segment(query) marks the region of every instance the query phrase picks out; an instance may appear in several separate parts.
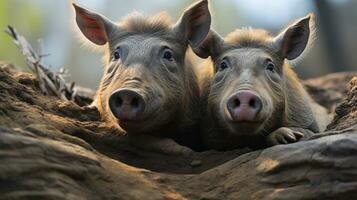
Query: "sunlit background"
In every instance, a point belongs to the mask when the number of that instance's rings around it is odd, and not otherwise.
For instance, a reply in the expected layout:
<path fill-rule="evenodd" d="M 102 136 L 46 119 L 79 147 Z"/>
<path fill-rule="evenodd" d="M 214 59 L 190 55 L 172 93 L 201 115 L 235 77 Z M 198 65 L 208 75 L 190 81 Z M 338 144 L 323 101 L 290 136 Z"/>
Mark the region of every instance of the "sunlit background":
<path fill-rule="evenodd" d="M 249 26 L 256 28 L 264 28 L 272 32 L 276 33 L 294 19 L 305 16 L 312 11 L 317 15 L 317 26 L 318 32 L 315 44 L 309 53 L 296 69 L 302 79 L 314 77 L 337 71 L 357 70 L 357 1 L 351 0 L 241 0 L 210 0 L 210 8 L 213 14 L 213 28 L 223 36 L 237 28 Z M 44 0 L 0 0 L 0 28 L 4 30 L 7 25 L 12 25 L 31 42 L 36 49 L 41 48 L 37 40 L 41 38 L 43 42 L 42 52 L 51 54 L 42 61 L 47 65 L 51 65 L 54 70 L 64 67 L 68 69 L 71 75 L 68 79 L 80 85 L 89 87 L 96 88 L 102 73 L 101 55 L 97 53 L 82 47 L 76 36 L 73 26 L 74 21 L 72 9 L 68 0 L 58 0 L 54 1 Z M 92 10 L 100 13 L 115 21 L 128 14 L 135 11 L 148 15 L 163 11 L 167 11 L 172 17 L 172 21 L 177 21 L 182 11 L 194 0 L 76 0 L 78 4 Z M 0 59 L 14 64 L 26 69 L 23 58 L 11 40 L 4 32 L 0 32 Z"/>

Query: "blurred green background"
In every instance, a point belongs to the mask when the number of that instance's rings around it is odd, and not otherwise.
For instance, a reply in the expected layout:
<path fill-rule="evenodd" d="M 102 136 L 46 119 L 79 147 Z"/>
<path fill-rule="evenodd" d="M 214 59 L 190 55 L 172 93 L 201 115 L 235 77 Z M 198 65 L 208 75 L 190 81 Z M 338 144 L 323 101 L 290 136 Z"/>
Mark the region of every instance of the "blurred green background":
<path fill-rule="evenodd" d="M 213 15 L 213 27 L 223 36 L 237 28 L 249 26 L 256 28 L 264 28 L 274 33 L 278 32 L 290 22 L 311 12 L 315 13 L 317 17 L 317 26 L 318 32 L 315 44 L 303 61 L 298 66 L 296 70 L 301 78 L 310 78 L 337 71 L 357 70 L 357 53 L 357 1 L 351 0 L 233 0 L 210 0 L 210 8 Z M 43 48 L 43 53 L 51 53 L 43 61 L 46 65 L 50 65 L 56 70 L 62 67 L 67 68 L 71 75 L 67 80 L 74 81 L 80 85 L 95 89 L 102 74 L 101 54 L 82 47 L 74 22 L 73 11 L 69 1 L 65 0 L 0 0 L 0 27 L 3 31 L 7 25 L 12 25 L 31 42 L 35 49 L 40 49 L 38 39 L 42 39 L 44 43 Z M 78 4 L 94 11 L 99 12 L 113 20 L 118 20 L 122 17 L 135 11 L 148 15 L 163 11 L 167 11 L 172 17 L 173 22 L 177 20 L 184 8 L 191 4 L 194 0 L 76 0 Z M 12 63 L 26 69 L 23 58 L 11 40 L 4 32 L 0 32 L 0 60 Z"/>

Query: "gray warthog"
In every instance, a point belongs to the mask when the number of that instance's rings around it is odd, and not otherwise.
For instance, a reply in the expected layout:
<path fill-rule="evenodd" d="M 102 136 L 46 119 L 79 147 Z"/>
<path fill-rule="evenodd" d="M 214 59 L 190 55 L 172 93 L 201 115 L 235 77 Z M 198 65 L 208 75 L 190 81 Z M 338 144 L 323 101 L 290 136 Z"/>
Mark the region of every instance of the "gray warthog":
<path fill-rule="evenodd" d="M 209 64 L 212 70 L 208 70 L 208 76 L 202 80 L 202 137 L 206 147 L 220 149 L 230 149 L 244 146 L 263 147 L 267 145 L 285 144 L 295 142 L 301 138 L 322 130 L 326 124 L 327 118 L 327 113 L 311 99 L 290 67 L 287 61 L 299 58 L 306 48 L 314 32 L 313 14 L 310 14 L 294 23 L 275 37 L 271 36 L 267 31 L 259 29 L 238 29 L 223 39 L 216 32 L 211 31 L 203 43 L 193 51 L 202 57 L 212 56 Z"/>
<path fill-rule="evenodd" d="M 182 134 L 192 134 L 191 128 L 197 123 L 199 107 L 199 91 L 198 82 L 192 64 L 193 54 L 188 53 L 188 45 L 195 47 L 203 41 L 210 29 L 211 18 L 208 8 L 208 0 L 202 0 L 189 7 L 183 14 L 176 24 L 170 24 L 168 15 L 160 14 L 150 17 L 145 17 L 138 14 L 131 15 L 117 23 L 111 21 L 102 15 L 92 12 L 73 4 L 75 8 L 77 25 L 86 38 L 97 45 L 106 45 L 105 66 L 104 73 L 97 91 L 94 104 L 99 110 L 103 118 L 112 125 L 132 135 L 139 137 L 144 135 L 181 138 Z M 149 143 L 148 138 L 144 137 L 143 143 Z"/>

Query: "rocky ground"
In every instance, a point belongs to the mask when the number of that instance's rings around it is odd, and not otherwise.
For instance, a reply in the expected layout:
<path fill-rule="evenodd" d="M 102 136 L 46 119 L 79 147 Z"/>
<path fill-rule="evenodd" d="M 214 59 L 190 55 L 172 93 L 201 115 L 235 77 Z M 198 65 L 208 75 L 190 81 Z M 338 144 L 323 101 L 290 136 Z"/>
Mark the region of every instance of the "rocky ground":
<path fill-rule="evenodd" d="M 191 155 L 174 156 L 140 150 L 129 145 L 124 135 L 117 134 L 101 121 L 97 110 L 86 107 L 81 107 L 72 102 L 66 102 L 51 96 L 44 96 L 39 90 L 37 81 L 33 75 L 15 70 L 11 65 L 3 63 L 0 66 L 0 199 L 179 199 L 290 199 L 353 199 L 357 197 L 357 73 L 339 73 L 305 81 L 305 85 L 316 101 L 332 112 L 336 111 L 333 121 L 325 132 L 294 144 L 277 146 L 263 150 L 253 151 L 246 149 L 223 152 L 212 151 L 198 152 Z"/>

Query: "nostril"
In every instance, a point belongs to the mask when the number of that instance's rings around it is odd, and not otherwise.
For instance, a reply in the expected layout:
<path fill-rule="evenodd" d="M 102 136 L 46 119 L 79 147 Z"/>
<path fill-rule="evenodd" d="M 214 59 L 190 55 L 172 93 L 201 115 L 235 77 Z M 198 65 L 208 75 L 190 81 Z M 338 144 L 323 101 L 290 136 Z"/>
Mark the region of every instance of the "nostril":
<path fill-rule="evenodd" d="M 257 106 L 256 100 L 254 98 L 249 101 L 249 106 L 253 108 L 256 108 Z"/>
<path fill-rule="evenodd" d="M 138 108 L 139 106 L 139 99 L 136 97 L 134 97 L 131 102 L 131 106 L 134 108 Z"/>
<path fill-rule="evenodd" d="M 115 99 L 115 106 L 117 107 L 121 107 L 123 102 L 122 98 L 118 97 Z"/>
<path fill-rule="evenodd" d="M 235 107 L 239 107 L 240 105 L 240 100 L 238 98 L 233 101 L 233 106 Z"/>

